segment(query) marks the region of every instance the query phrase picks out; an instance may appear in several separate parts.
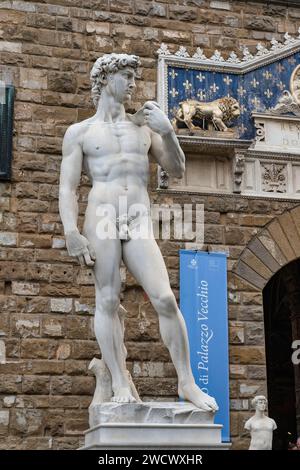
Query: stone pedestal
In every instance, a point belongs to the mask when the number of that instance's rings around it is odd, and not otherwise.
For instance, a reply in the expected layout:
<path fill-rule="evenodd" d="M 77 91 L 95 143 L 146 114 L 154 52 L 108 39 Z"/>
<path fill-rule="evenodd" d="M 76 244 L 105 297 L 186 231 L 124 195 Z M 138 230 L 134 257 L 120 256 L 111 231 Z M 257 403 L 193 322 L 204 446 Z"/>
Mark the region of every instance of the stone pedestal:
<path fill-rule="evenodd" d="M 184 402 L 153 402 L 122 404 L 108 402 L 92 406 L 89 410 L 90 416 L 90 427 L 85 434 L 85 444 L 82 449 L 100 450 L 127 449 L 182 449 L 195 450 L 228 448 L 230 444 L 221 444 L 221 433 L 222 425 L 214 423 L 214 414 L 200 410 L 191 404 Z"/>

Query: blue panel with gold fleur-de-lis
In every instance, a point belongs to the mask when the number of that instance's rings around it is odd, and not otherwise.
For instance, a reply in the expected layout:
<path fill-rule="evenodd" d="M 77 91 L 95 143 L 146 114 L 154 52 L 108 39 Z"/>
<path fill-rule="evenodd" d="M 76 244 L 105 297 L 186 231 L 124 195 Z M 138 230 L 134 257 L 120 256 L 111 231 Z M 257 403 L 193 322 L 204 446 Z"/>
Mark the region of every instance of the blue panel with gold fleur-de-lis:
<path fill-rule="evenodd" d="M 223 69 L 222 71 L 199 70 L 199 68 L 174 66 L 168 64 L 168 111 L 170 120 L 174 117 L 175 111 L 179 107 L 179 103 L 188 99 L 193 99 L 204 102 L 208 102 L 226 96 L 230 96 L 234 98 L 239 102 L 241 111 L 240 117 L 228 126 L 237 128 L 239 139 L 253 139 L 255 135 L 254 121 L 251 117 L 251 112 L 264 112 L 276 105 L 284 90 L 290 90 L 290 81 L 291 75 L 297 64 L 300 64 L 300 51 L 270 64 L 261 66 L 248 72 L 230 73 Z"/>

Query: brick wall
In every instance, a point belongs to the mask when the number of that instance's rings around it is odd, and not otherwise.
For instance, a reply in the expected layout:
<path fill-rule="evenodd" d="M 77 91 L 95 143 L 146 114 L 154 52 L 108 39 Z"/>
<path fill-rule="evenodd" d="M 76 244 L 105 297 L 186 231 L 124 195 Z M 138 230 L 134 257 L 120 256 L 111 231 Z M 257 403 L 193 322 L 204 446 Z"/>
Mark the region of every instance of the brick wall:
<path fill-rule="evenodd" d="M 89 72 L 95 59 L 104 52 L 121 51 L 139 54 L 142 60 L 142 72 L 132 107 L 137 108 L 147 99 L 154 99 L 156 95 L 156 50 L 163 41 L 173 50 L 180 44 L 191 50 L 200 45 L 208 55 L 217 48 L 227 54 L 245 44 L 252 50 L 258 41 L 265 42 L 274 37 L 280 39 L 285 31 L 296 33 L 299 25 L 300 9 L 237 1 L 188 0 L 183 1 L 65 0 L 35 1 L 1 1 L 0 6 L 0 77 L 16 86 L 14 149 L 12 182 L 0 184 L 0 258 L 0 324 L 1 340 L 5 339 L 7 364 L 0 364 L 0 448 L 53 449 L 77 448 L 82 440 L 82 431 L 87 428 L 87 411 L 94 389 L 94 378 L 87 373 L 88 362 L 99 353 L 93 331 L 94 290 L 90 270 L 82 268 L 66 254 L 58 210 L 58 183 L 62 137 L 68 125 L 88 117 L 93 111 L 90 96 Z M 266 391 L 262 304 L 261 294 L 229 273 L 230 351 L 232 436 L 235 448 L 246 448 L 248 441 L 243 432 L 243 422 L 249 415 L 249 399 L 255 392 Z M 140 393 L 145 398 L 173 399 L 176 394 L 176 377 L 167 351 L 160 341 L 156 315 L 133 279 L 127 274 L 124 284 L 123 304 L 128 310 L 126 337 L 128 352 L 128 364 Z M 151 191 L 154 202 L 204 202 L 206 214 L 205 243 L 212 247 L 228 249 L 230 270 L 250 239 L 269 221 L 296 203 L 245 199 L 241 197 L 183 196 L 156 191 L 156 168 L 152 165 Z M 160 243 L 169 271 L 172 286 L 178 295 L 178 249 L 184 244 L 171 240 Z M 89 188 L 83 175 L 79 193 L 81 224 Z"/>

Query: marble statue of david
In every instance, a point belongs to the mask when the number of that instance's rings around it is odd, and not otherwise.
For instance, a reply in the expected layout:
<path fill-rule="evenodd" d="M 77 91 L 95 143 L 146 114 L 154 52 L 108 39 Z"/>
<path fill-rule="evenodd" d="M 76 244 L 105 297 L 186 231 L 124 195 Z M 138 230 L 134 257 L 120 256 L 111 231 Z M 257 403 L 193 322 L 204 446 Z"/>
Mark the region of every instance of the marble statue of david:
<path fill-rule="evenodd" d="M 121 283 L 119 267 L 122 260 L 147 294 L 158 315 L 161 336 L 169 351 L 178 375 L 178 392 L 181 397 L 203 410 L 214 411 L 218 409 L 215 399 L 200 390 L 194 380 L 190 365 L 188 338 L 185 323 L 170 286 L 167 270 L 164 261 L 153 234 L 147 185 L 149 173 L 149 154 L 171 175 L 182 178 L 185 168 L 185 158 L 170 122 L 155 102 L 147 102 L 134 116 L 125 112 L 124 104 L 128 103 L 135 88 L 135 78 L 139 60 L 138 56 L 112 53 L 103 56 L 96 61 L 91 72 L 92 93 L 96 111 L 93 117 L 72 125 L 67 129 L 63 142 L 63 155 L 60 178 L 59 209 L 64 228 L 68 253 L 78 258 L 81 264 L 93 267 L 96 293 L 95 332 L 104 360 L 111 374 L 113 395 L 112 402 L 127 403 L 136 401 L 126 368 L 126 351 L 123 340 L 123 324 L 118 312 Z M 79 232 L 77 225 L 78 207 L 76 191 L 79 184 L 83 164 L 92 183 L 86 211 L 83 232 Z M 140 209 L 132 211 L 132 206 Z"/>

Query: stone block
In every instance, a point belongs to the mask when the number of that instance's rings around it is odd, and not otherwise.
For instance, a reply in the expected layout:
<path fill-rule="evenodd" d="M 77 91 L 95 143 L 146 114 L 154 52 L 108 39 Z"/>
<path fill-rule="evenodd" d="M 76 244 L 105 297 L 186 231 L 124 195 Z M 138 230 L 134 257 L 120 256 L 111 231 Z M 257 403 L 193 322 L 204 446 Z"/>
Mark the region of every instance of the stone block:
<path fill-rule="evenodd" d="M 56 351 L 56 358 L 59 360 L 64 360 L 70 357 L 71 355 L 72 348 L 70 343 L 60 343 Z"/>
<path fill-rule="evenodd" d="M 29 315 L 19 315 L 12 317 L 12 335 L 17 336 L 24 338 L 33 337 L 40 337 L 40 323 L 39 319 L 35 316 Z"/>
<path fill-rule="evenodd" d="M 20 393 L 21 391 L 22 376 L 21 375 L 1 374 L 0 391 L 1 394 L 13 394 Z"/>
<path fill-rule="evenodd" d="M 23 282 L 13 281 L 12 284 L 12 293 L 18 295 L 38 295 L 38 294 L 40 290 L 40 285 L 36 283 Z"/>
<path fill-rule="evenodd" d="M 243 292 L 241 297 L 241 301 L 243 305 L 262 305 L 263 300 L 262 298 L 262 294 L 260 293 Z"/>
<path fill-rule="evenodd" d="M 260 346 L 230 346 L 230 362 L 233 364 L 239 364 L 243 365 L 255 364 L 260 365 L 265 363 L 265 354 L 264 347 Z"/>
<path fill-rule="evenodd" d="M 95 381 L 93 377 L 85 376 L 81 376 L 83 377 L 73 377 L 72 380 L 72 394 L 75 395 L 88 395 L 92 397 L 93 394 L 95 390 Z"/>
<path fill-rule="evenodd" d="M 51 266 L 50 277 L 51 282 L 57 282 L 74 283 L 74 270 L 73 266 L 62 264 L 55 264 Z"/>
<path fill-rule="evenodd" d="M 56 376 L 51 377 L 51 380 L 50 391 L 52 395 L 60 395 L 71 394 L 72 392 L 72 378 L 68 376 L 64 375 L 66 376 L 60 376 L 56 377 Z"/>
<path fill-rule="evenodd" d="M 28 234 L 20 233 L 19 236 L 19 246 L 22 247 L 31 247 L 46 248 L 50 248 L 51 246 L 51 236 L 49 235 L 37 234 Z"/>
<path fill-rule="evenodd" d="M 73 77 L 73 74 L 58 72 L 50 72 L 48 75 L 48 89 L 54 91 L 62 92 L 67 93 L 75 93 L 76 89 L 76 79 L 74 75 Z"/>
<path fill-rule="evenodd" d="M 264 346 L 265 343 L 264 338 L 264 326 L 263 322 L 259 323 L 255 322 L 246 322 L 245 326 L 246 336 L 246 344 Z"/>
<path fill-rule="evenodd" d="M 2 434 L 6 434 L 7 429 L 9 425 L 9 414 L 10 414 L 9 410 L 0 410 L 0 435 Z"/>
<path fill-rule="evenodd" d="M 90 320 L 89 318 L 74 316 L 68 316 L 66 319 L 66 330 L 68 333 L 68 338 L 70 338 L 75 339 L 73 338 L 82 339 L 87 339 L 89 338 L 90 328 Z"/>
<path fill-rule="evenodd" d="M 242 326 L 230 326 L 229 331 L 229 340 L 230 344 L 243 344 L 245 340 L 244 327 Z"/>
<path fill-rule="evenodd" d="M 45 416 L 45 431 L 48 435 L 53 436 L 63 436 L 64 434 L 64 422 L 62 419 L 62 411 L 63 407 L 62 406 L 59 410 L 57 406 L 56 409 L 49 410 Z M 54 397 L 50 397 L 51 400 Z"/>
<path fill-rule="evenodd" d="M 72 358 L 75 359 L 87 359 L 91 360 L 94 356 L 99 356 L 100 354 L 99 347 L 96 341 L 86 340 L 73 340 L 72 354 Z"/>
<path fill-rule="evenodd" d="M 11 409 L 11 418 L 10 427 L 12 434 L 17 435 L 38 435 L 42 432 L 43 422 L 43 412 L 40 410 Z"/>
<path fill-rule="evenodd" d="M 65 239 L 63 238 L 59 238 L 53 237 L 52 242 L 52 248 L 56 249 L 60 249 L 65 248 Z"/>
<path fill-rule="evenodd" d="M 49 317 L 45 318 L 42 318 L 42 335 L 46 337 L 55 337 L 59 338 L 60 337 L 64 337 L 65 333 L 65 319 L 62 319 L 54 317 Z"/>
<path fill-rule="evenodd" d="M 45 376 L 25 375 L 23 378 L 22 391 L 23 393 L 30 394 L 47 395 L 49 392 L 49 377 Z"/>
<path fill-rule="evenodd" d="M 0 232 L 0 246 L 16 246 L 17 242 L 17 235 L 16 233 L 6 232 Z"/>
<path fill-rule="evenodd" d="M 9 408 L 13 406 L 16 400 L 16 396 L 14 395 L 10 395 L 12 396 L 7 396 L 3 398 L 3 404 L 4 406 Z"/>
<path fill-rule="evenodd" d="M 21 53 L 22 51 L 22 43 L 20 42 L 8 41 L 0 40 L 0 51 L 2 52 Z"/>
<path fill-rule="evenodd" d="M 26 197 L 37 198 L 38 196 L 38 185 L 30 182 L 20 182 L 15 185 L 15 195 L 18 197 Z"/>
<path fill-rule="evenodd" d="M 247 29 L 255 30 L 259 30 L 271 32 L 275 32 L 276 30 L 276 23 L 272 17 L 250 15 L 252 16 L 245 15 L 244 20 L 244 27 Z"/>
<path fill-rule="evenodd" d="M 95 306 L 89 304 L 82 301 L 77 300 L 76 299 L 74 303 L 75 305 L 75 312 L 79 313 L 83 313 L 93 315 L 95 310 Z"/>
<path fill-rule="evenodd" d="M 46 212 L 49 210 L 49 206 L 48 202 L 38 200 L 34 199 L 24 199 L 26 198 L 18 200 L 18 211 L 29 212 Z"/>
<path fill-rule="evenodd" d="M 240 261 L 235 269 L 235 273 L 237 274 L 251 284 L 259 289 L 263 289 L 266 283 L 266 280 L 251 268 L 242 261 Z"/>
<path fill-rule="evenodd" d="M 278 221 L 274 220 L 271 224 L 268 225 L 268 230 L 267 230 L 271 236 L 278 246 L 280 250 L 288 261 L 290 261 L 294 259 L 295 258 L 295 254 L 291 246 L 289 241 L 286 237 Z"/>
<path fill-rule="evenodd" d="M 220 243 L 220 244 L 224 243 L 224 228 L 223 226 L 211 225 L 206 224 L 204 230 L 204 242 L 207 243 Z"/>
<path fill-rule="evenodd" d="M 21 88 L 30 89 L 47 89 L 48 84 L 47 79 L 47 71 L 43 70 L 35 69 L 30 68 L 32 69 L 21 68 L 20 71 L 20 84 Z"/>
<path fill-rule="evenodd" d="M 266 247 L 262 243 L 259 238 L 255 238 L 255 239 L 251 241 L 249 245 L 249 249 L 267 266 L 271 272 L 275 272 L 279 270 L 280 269 L 280 265 L 273 257 Z"/>
<path fill-rule="evenodd" d="M 210 2 L 210 8 L 214 9 L 225 10 L 231 10 L 231 6 L 229 1 L 214 1 L 214 0 Z"/>
<path fill-rule="evenodd" d="M 52 298 L 50 301 L 50 307 L 52 312 L 63 313 L 67 313 L 71 312 L 73 304 L 73 299 L 69 298 Z"/>
<path fill-rule="evenodd" d="M 279 218 L 278 220 L 280 225 L 288 240 L 291 247 L 294 252 L 296 257 L 300 257 L 300 237 L 291 214 L 288 212 L 284 212 Z"/>
<path fill-rule="evenodd" d="M 247 248 L 246 248 L 243 253 L 241 257 L 241 258 L 245 264 L 249 266 L 251 268 L 262 277 L 267 280 L 268 280 L 272 277 L 273 273 L 264 263 L 259 257 L 255 256 L 255 254 Z"/>
<path fill-rule="evenodd" d="M 229 368 L 230 372 L 230 378 L 233 379 L 237 379 L 246 378 L 247 376 L 247 366 L 245 365 L 234 364 L 230 364 Z"/>
<path fill-rule="evenodd" d="M 221 426 L 213 425 L 213 413 L 201 412 L 189 403 L 145 402 L 133 404 L 118 404 L 106 403 L 92 407 L 90 411 L 90 423 L 91 429 L 87 432 L 85 442 L 86 448 L 96 449 L 117 447 L 126 442 L 126 448 L 148 448 L 149 444 L 153 448 L 183 448 L 214 448 L 218 448 L 221 443 Z M 124 442 L 125 435 L 127 436 Z"/>
<path fill-rule="evenodd" d="M 275 262 L 281 266 L 286 265 L 287 261 L 285 257 L 279 248 L 277 244 L 270 235 L 270 233 L 266 230 L 264 230 L 258 237 L 259 240 L 270 253 L 270 255 L 274 258 Z"/>
<path fill-rule="evenodd" d="M 48 359 L 53 357 L 53 351 L 54 343 L 47 339 L 22 339 L 21 344 L 21 358 L 38 359 Z"/>
<path fill-rule="evenodd" d="M 115 12 L 126 13 L 131 13 L 133 12 L 133 8 L 132 1 L 122 0 L 111 0 L 110 5 L 110 10 Z"/>
<path fill-rule="evenodd" d="M 253 379 L 262 380 L 266 381 L 266 366 L 255 366 L 249 365 L 248 368 L 248 375 L 249 379 Z"/>
<path fill-rule="evenodd" d="M 138 363 L 140 362 L 134 362 L 133 365 L 133 372 L 132 372 L 134 377 L 164 377 L 164 363 L 162 362 L 158 363 L 148 362 Z"/>
<path fill-rule="evenodd" d="M 231 399 L 230 402 L 230 409 L 233 410 L 239 411 L 244 410 L 248 410 L 249 408 L 249 403 L 247 399 Z"/>
<path fill-rule="evenodd" d="M 140 15 L 149 16 L 166 17 L 166 6 L 162 4 L 156 3 L 155 4 L 143 1 L 137 1 L 139 2 L 135 2 L 135 14 Z"/>
<path fill-rule="evenodd" d="M 192 22 L 196 20 L 197 18 L 197 10 L 196 8 L 188 7 L 184 6 L 170 5 L 169 10 L 170 19 L 173 19 L 181 21 L 187 21 Z"/>
<path fill-rule="evenodd" d="M 95 34 L 105 35 L 109 35 L 110 31 L 110 27 L 109 23 L 105 23 L 88 21 L 86 24 L 86 31 L 88 34 L 97 33 Z"/>
<path fill-rule="evenodd" d="M 265 394 L 265 387 L 263 386 L 259 383 L 251 383 L 253 384 L 247 383 L 240 383 L 239 388 L 239 394 L 240 398 L 246 397 L 248 398 L 252 398 L 257 395 L 260 395 Z"/>

